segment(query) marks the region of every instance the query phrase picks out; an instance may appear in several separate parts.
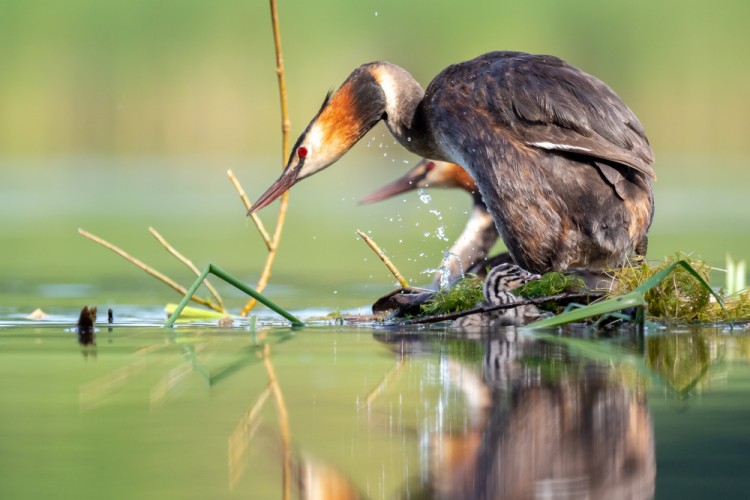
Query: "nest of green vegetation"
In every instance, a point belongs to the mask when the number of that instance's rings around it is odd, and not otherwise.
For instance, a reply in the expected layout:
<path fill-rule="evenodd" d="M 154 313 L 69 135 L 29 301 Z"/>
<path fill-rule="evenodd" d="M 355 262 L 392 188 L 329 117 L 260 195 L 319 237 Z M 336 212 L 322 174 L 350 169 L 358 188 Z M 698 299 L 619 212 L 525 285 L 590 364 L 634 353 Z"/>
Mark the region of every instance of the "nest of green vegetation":
<path fill-rule="evenodd" d="M 674 323 L 705 323 L 750 321 L 750 290 L 745 289 L 726 296 L 722 290 L 716 292 L 711 289 L 709 283 L 710 265 L 682 254 L 677 254 L 658 263 L 632 262 L 620 268 L 608 270 L 617 285 L 603 300 L 614 299 L 630 294 L 640 287 L 649 319 Z M 436 292 L 432 299 L 421 306 L 421 313 L 427 316 L 465 311 L 476 306 L 483 301 L 483 280 L 474 274 L 458 281 L 454 287 Z M 529 299 L 540 299 L 566 293 L 577 293 L 586 289 L 584 281 L 576 276 L 558 272 L 551 272 L 543 275 L 540 279 L 530 282 L 514 291 L 517 296 Z M 559 305 L 553 302 L 539 307 L 559 313 Z M 668 273 L 658 284 L 648 283 L 660 279 L 654 276 L 663 271 Z M 669 273 L 668 266 L 674 268 Z"/>
<path fill-rule="evenodd" d="M 516 289 L 513 293 L 527 299 L 534 299 L 548 297 L 568 292 L 575 292 L 583 290 L 586 288 L 584 281 L 578 276 L 557 272 L 544 273 L 539 279 L 530 282 Z M 561 306 L 554 302 L 539 304 L 539 307 L 543 310 L 554 312 L 559 312 Z"/>
<path fill-rule="evenodd" d="M 430 300 L 421 306 L 422 313 L 426 315 L 433 315 L 451 313 L 465 310 L 473 308 L 484 299 L 482 278 L 475 275 L 470 275 L 460 279 L 452 288 L 438 290 Z"/>
<path fill-rule="evenodd" d="M 710 290 L 683 267 L 676 267 L 668 276 L 644 294 L 647 313 L 650 319 L 672 322 L 701 322 L 750 321 L 750 295 L 747 289 L 729 296 L 724 296 L 723 291 L 719 290 L 718 295 L 722 297 L 726 312 L 713 296 Z M 685 261 L 708 285 L 711 267 L 703 261 L 691 258 L 683 254 L 677 254 L 657 264 L 641 263 L 634 263 L 609 271 L 618 284 L 610 297 L 615 297 L 625 295 L 644 283 L 657 273 L 680 260 Z"/>

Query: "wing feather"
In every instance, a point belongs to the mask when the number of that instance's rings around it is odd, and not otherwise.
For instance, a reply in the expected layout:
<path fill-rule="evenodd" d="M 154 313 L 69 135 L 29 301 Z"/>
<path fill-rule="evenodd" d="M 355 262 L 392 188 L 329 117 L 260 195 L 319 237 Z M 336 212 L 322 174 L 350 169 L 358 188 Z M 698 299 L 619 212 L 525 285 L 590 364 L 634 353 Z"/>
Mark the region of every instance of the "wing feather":
<path fill-rule="evenodd" d="M 513 52 L 494 52 L 448 68 L 436 78 L 427 90 L 427 95 L 440 100 L 442 105 L 464 114 L 467 109 L 484 110 L 487 116 L 492 118 L 497 129 L 505 131 L 512 139 L 531 147 L 576 153 L 634 168 L 651 178 L 656 177 L 651 165 L 654 158 L 643 127 L 634 114 L 608 85 L 556 57 Z"/>

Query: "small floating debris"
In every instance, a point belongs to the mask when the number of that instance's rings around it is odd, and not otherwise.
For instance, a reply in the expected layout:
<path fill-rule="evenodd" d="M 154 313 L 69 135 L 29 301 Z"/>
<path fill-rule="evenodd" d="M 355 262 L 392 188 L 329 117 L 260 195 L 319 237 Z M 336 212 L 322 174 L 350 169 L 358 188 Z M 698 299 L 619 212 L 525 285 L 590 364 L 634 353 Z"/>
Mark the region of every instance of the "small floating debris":
<path fill-rule="evenodd" d="M 219 319 L 216 326 L 221 327 L 228 328 L 234 326 L 234 319 L 230 316 L 227 315 Z"/>
<path fill-rule="evenodd" d="M 96 321 L 97 313 L 97 307 L 92 307 L 84 306 L 80 312 L 79 319 L 76 325 L 76 329 L 78 336 L 79 343 L 83 346 L 91 345 L 95 345 L 95 330 L 94 326 Z"/>
<path fill-rule="evenodd" d="M 31 313 L 27 316 L 26 315 L 26 319 L 33 320 L 40 320 L 45 319 L 49 316 L 40 308 L 37 308 Z"/>

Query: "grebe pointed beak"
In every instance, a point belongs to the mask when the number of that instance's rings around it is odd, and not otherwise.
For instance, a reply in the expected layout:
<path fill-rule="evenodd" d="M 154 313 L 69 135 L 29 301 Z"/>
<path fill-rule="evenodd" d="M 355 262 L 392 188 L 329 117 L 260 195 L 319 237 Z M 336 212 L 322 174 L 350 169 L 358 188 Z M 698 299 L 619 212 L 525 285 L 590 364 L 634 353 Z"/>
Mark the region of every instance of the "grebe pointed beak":
<path fill-rule="evenodd" d="M 277 181 L 272 184 L 266 191 L 251 207 L 247 214 L 248 216 L 262 209 L 274 201 L 293 186 L 298 180 L 299 168 L 291 168 L 284 171 Z"/>
<path fill-rule="evenodd" d="M 419 165 L 405 174 L 400 178 L 380 188 L 361 199 L 357 202 L 362 205 L 374 203 L 420 187 L 419 183 L 425 178 L 428 171 Z"/>

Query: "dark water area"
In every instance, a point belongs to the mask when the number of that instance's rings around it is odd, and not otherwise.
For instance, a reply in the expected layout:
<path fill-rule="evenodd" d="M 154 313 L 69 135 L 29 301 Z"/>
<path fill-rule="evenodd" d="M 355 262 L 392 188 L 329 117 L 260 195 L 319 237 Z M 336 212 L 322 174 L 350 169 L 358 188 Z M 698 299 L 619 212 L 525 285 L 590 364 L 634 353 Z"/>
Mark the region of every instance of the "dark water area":
<path fill-rule="evenodd" d="M 745 471 L 750 444 L 750 337 L 746 326 L 649 330 L 644 337 L 626 330 L 602 338 L 586 331 L 534 333 L 512 328 L 466 333 L 441 325 L 416 330 L 314 321 L 306 328 L 292 329 L 271 316 L 239 321 L 225 329 L 210 323 L 163 328 L 163 311 L 136 307 L 118 312 L 112 325 L 100 319 L 87 343 L 73 330 L 78 312 L 66 311 L 36 322 L 6 310 L 0 317 L 0 443 L 0 498 L 74 497 L 79 498 L 283 498 L 285 483 L 296 498 L 345 498 L 743 498 L 750 483 Z M 288 450 L 291 467 L 285 475 L 284 458 Z"/>

